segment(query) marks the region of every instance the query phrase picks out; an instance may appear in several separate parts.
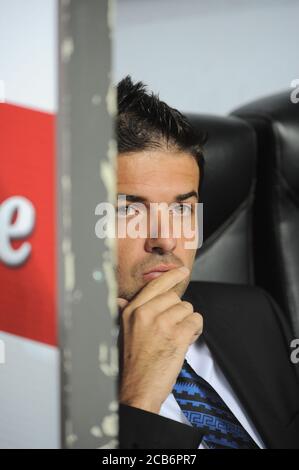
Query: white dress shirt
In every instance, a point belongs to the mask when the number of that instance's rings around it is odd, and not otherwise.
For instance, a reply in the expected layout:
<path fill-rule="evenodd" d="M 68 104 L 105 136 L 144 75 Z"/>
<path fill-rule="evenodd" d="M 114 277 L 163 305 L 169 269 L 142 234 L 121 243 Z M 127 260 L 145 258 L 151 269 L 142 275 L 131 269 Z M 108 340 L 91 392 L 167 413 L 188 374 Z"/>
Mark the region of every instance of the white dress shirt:
<path fill-rule="evenodd" d="M 221 397 L 228 407 L 261 449 L 265 447 L 255 427 L 240 403 L 237 397 L 214 359 L 208 347 L 204 341 L 202 336 L 195 343 L 191 344 L 186 354 L 186 358 L 193 370 L 213 387 Z M 188 421 L 172 393 L 171 393 L 163 403 L 160 410 L 160 415 L 177 421 L 191 426 L 192 424 Z M 208 447 L 202 442 L 198 448 L 203 449 Z"/>

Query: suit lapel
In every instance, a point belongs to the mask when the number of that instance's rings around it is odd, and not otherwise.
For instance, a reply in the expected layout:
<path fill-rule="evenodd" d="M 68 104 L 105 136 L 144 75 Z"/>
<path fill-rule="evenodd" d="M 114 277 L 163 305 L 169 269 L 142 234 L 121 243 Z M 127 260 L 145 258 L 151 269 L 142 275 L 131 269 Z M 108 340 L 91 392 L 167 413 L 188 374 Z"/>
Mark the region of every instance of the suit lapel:
<path fill-rule="evenodd" d="M 204 316 L 204 323 L 203 336 L 213 355 L 225 376 L 257 430 L 267 448 L 290 448 L 292 442 L 298 442 L 298 437 L 286 427 L 292 413 L 288 408 L 288 397 L 283 396 L 287 384 L 277 375 L 277 363 L 280 359 L 266 349 L 267 340 L 259 330 L 254 328 L 253 320 L 248 321 L 246 314 L 242 316 L 241 321 L 236 321 L 236 316 L 231 314 L 230 310 L 226 305 L 216 308 L 214 303 L 209 303 L 210 295 L 201 287 L 201 294 L 197 291 L 191 295 L 187 293 L 184 297 L 187 300 L 192 301 L 194 306 Z M 275 350 L 282 351 L 281 345 L 276 344 Z M 269 345 L 272 347 L 270 338 Z M 294 387 L 293 381 L 290 385 Z"/>

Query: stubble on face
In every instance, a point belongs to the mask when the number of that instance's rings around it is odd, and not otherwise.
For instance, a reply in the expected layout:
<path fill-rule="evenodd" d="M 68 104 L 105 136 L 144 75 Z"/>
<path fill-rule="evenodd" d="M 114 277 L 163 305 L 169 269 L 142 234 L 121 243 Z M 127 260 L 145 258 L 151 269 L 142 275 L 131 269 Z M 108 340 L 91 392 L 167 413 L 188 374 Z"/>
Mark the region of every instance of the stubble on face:
<path fill-rule="evenodd" d="M 147 282 L 143 278 L 143 273 L 148 271 L 154 266 L 161 263 L 166 264 L 174 264 L 178 267 L 183 266 L 183 263 L 176 257 L 172 256 L 170 260 L 162 257 L 158 259 L 154 256 L 138 263 L 134 266 L 125 274 L 120 270 L 119 266 L 117 266 L 116 273 L 118 285 L 118 296 L 127 300 L 130 301 L 140 292 Z M 182 297 L 187 288 L 191 278 L 188 277 L 178 284 L 171 289 L 180 297 Z"/>

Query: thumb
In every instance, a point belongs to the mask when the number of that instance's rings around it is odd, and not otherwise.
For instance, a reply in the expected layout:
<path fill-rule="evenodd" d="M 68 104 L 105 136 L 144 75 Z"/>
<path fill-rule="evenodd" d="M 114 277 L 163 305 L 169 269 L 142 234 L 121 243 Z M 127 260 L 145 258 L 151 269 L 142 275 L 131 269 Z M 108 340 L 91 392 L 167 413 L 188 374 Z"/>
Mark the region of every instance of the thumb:
<path fill-rule="evenodd" d="M 117 300 L 118 307 L 122 310 L 128 305 L 129 301 L 126 300 L 126 299 L 118 297 Z"/>

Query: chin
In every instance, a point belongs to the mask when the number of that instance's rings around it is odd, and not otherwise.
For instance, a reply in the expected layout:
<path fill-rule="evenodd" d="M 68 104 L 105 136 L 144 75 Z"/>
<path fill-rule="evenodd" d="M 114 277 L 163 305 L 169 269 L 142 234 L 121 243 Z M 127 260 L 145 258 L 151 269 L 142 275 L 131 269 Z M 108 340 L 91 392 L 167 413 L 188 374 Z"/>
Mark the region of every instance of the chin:
<path fill-rule="evenodd" d="M 134 287 L 130 288 L 122 288 L 124 289 L 119 288 L 118 293 L 118 297 L 120 297 L 128 301 L 129 302 L 133 299 L 144 286 L 142 286 L 138 288 Z"/>

